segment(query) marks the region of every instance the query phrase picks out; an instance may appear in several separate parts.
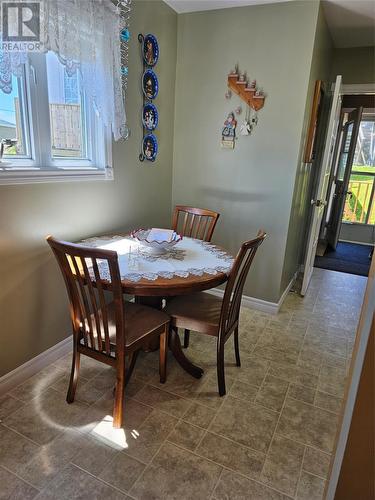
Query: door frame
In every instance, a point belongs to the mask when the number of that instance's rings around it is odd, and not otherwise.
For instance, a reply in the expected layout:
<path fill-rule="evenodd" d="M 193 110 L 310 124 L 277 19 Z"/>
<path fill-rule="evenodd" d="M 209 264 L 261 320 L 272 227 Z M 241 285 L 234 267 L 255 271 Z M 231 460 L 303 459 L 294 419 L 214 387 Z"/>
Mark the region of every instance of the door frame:
<path fill-rule="evenodd" d="M 342 117 L 340 121 L 341 132 L 337 142 L 340 146 L 337 150 L 337 156 L 334 163 L 336 168 L 331 174 L 330 185 L 328 190 L 333 199 L 328 199 L 332 204 L 331 210 L 324 215 L 323 219 L 325 222 L 325 239 L 332 248 L 336 249 L 339 237 L 342 221 L 343 212 L 348 188 L 349 181 L 353 164 L 360 125 L 363 113 L 363 106 L 352 110 L 348 115 L 348 118 L 344 125 L 342 125 Z M 338 180 L 339 169 L 339 165 L 346 143 L 350 124 L 353 124 L 347 160 L 342 180 Z"/>
<path fill-rule="evenodd" d="M 317 155 L 317 172 L 311 192 L 313 199 L 311 199 L 311 208 L 309 216 L 309 221 L 306 228 L 306 243 L 304 255 L 303 274 L 303 279 L 300 293 L 303 297 L 306 293 L 312 276 L 322 220 L 324 220 L 324 214 L 328 191 L 329 181 L 331 174 L 334 161 L 334 153 L 339 127 L 341 109 L 342 95 L 341 89 L 342 85 L 342 75 L 337 75 L 333 86 L 333 90 L 327 118 L 327 122 L 323 132 L 324 136 Z"/>

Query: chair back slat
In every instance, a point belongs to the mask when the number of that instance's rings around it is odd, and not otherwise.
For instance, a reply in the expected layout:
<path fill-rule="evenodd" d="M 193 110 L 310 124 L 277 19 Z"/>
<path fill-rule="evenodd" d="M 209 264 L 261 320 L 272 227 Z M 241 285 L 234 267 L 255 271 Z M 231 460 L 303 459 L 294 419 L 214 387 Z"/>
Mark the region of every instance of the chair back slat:
<path fill-rule="evenodd" d="M 103 326 L 104 334 L 104 346 L 103 343 L 103 338 L 101 334 L 98 338 L 99 340 L 99 349 L 106 352 L 106 354 L 110 355 L 110 346 L 108 326 L 108 318 L 105 297 L 100 276 L 99 269 L 96 260 L 92 260 L 93 266 L 99 300 L 100 306 Z"/>
<path fill-rule="evenodd" d="M 94 290 L 91 277 L 86 263 L 86 259 L 81 259 L 81 261 L 84 273 L 86 285 L 88 292 L 88 297 L 90 300 L 90 306 L 94 322 L 92 322 L 92 329 L 95 325 L 95 334 L 93 340 L 95 347 L 95 349 L 101 351 L 101 337 L 102 333 L 101 328 L 101 323 L 99 313 L 97 300 L 98 302 L 99 298 Z M 93 262 L 90 258 L 91 268 Z M 96 340 L 96 346 L 95 344 Z"/>
<path fill-rule="evenodd" d="M 203 209 L 180 205 L 177 205 L 174 210 L 172 222 L 172 229 L 182 235 L 206 241 L 210 241 L 218 219 L 220 214 L 211 210 Z"/>
<path fill-rule="evenodd" d="M 238 320 L 244 285 L 251 265 L 256 254 L 257 250 L 264 240 L 266 236 L 265 231 L 259 231 L 255 239 L 243 243 L 232 268 L 226 287 L 222 304 L 219 333 L 219 341 L 224 342 L 226 337 L 236 326 Z"/>
<path fill-rule="evenodd" d="M 92 350 L 111 356 L 117 356 L 120 350 L 123 354 L 125 342 L 122 288 L 117 253 L 112 251 L 86 247 L 58 240 L 48 236 L 47 240 L 58 262 L 65 281 L 70 303 L 70 311 L 74 334 L 83 345 Z M 110 336 L 108 303 L 113 303 L 115 320 L 116 352 L 111 352 L 111 341 Z M 105 291 L 109 296 L 105 297 Z"/>

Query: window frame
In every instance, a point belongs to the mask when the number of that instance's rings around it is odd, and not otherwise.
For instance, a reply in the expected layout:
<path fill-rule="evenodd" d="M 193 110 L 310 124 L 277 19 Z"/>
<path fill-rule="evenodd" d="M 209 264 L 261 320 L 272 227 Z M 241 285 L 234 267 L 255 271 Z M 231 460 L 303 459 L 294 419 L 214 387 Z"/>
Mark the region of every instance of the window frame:
<path fill-rule="evenodd" d="M 47 67 L 45 54 L 37 54 L 29 54 L 28 62 L 24 66 L 22 81 L 22 99 L 25 103 L 26 109 L 22 110 L 24 116 L 25 140 L 27 156 L 12 158 L 8 156 L 3 157 L 5 165 L 0 165 L 0 184 L 9 184 L 82 180 L 113 180 L 112 153 L 112 132 L 104 124 L 97 109 L 92 106 L 88 106 L 86 96 L 83 101 L 86 135 L 86 148 L 88 159 L 56 158 L 52 157 L 50 116 L 48 93 Z"/>

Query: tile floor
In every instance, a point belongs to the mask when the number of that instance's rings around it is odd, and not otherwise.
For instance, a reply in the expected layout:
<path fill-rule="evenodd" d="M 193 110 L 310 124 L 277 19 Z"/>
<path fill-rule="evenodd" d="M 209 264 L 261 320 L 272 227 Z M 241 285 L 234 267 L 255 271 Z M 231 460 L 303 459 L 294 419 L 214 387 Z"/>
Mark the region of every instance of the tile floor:
<path fill-rule="evenodd" d="M 156 353 L 142 355 L 127 391 L 125 429 L 113 431 L 111 426 L 113 371 L 84 357 L 76 403 L 69 405 L 64 402 L 71 359 L 65 356 L 0 399 L 0 499 L 180 499 L 245 499 L 264 500 L 295 499 L 318 500 L 322 498 L 335 436 L 358 317 L 366 282 L 365 278 L 316 269 L 306 298 L 290 293 L 277 317 L 243 308 L 241 315 L 241 337 L 242 368 L 235 367 L 232 344 L 227 344 L 227 396 L 220 398 L 216 394 L 215 346 L 210 338 L 192 334 L 189 356 L 205 369 L 205 376 L 199 381 L 187 376 L 171 358 L 167 383 L 162 387 L 158 382 Z"/>

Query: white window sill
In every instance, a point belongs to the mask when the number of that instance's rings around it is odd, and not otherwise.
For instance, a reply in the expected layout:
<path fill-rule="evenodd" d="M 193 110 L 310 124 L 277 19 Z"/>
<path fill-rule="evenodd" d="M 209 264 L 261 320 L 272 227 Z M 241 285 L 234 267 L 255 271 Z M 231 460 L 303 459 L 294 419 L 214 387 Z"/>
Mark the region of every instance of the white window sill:
<path fill-rule="evenodd" d="M 0 185 L 28 184 L 37 183 L 47 183 L 81 181 L 102 181 L 113 180 L 113 168 L 108 166 L 104 169 L 86 168 L 72 167 L 63 169 L 61 168 L 53 170 L 41 169 L 33 167 L 2 168 L 0 163 Z"/>

